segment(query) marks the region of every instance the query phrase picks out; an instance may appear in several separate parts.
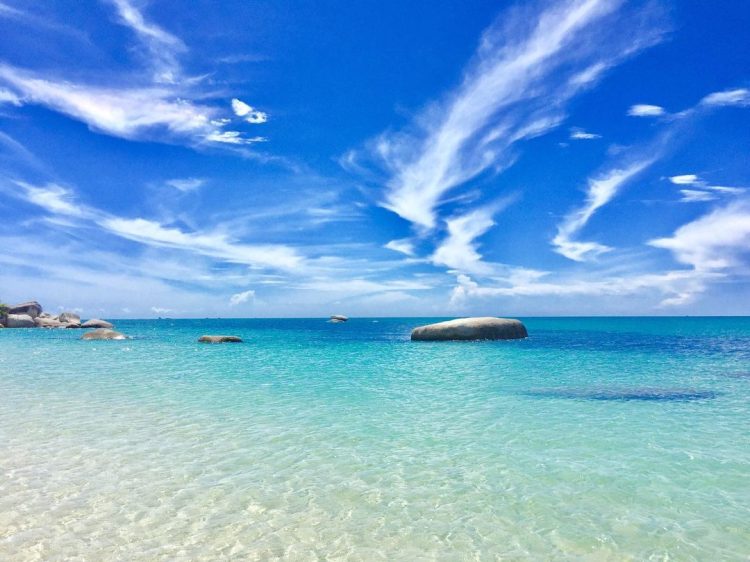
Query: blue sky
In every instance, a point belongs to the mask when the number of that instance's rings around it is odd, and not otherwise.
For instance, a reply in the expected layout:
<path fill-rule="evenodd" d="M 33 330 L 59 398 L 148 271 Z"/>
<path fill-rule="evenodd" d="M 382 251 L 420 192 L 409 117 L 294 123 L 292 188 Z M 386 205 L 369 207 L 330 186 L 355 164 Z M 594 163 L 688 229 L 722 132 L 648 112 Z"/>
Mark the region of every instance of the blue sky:
<path fill-rule="evenodd" d="M 720 7 L 696 0 L 665 1 L 561 0 L 541 2 L 350 2 L 106 0 L 56 1 L 0 0 L 0 231 L 0 301 L 40 300 L 47 309 L 80 308 L 83 316 L 126 317 L 181 316 L 457 315 L 750 314 L 750 10 L 744 0 L 723 1 Z"/>

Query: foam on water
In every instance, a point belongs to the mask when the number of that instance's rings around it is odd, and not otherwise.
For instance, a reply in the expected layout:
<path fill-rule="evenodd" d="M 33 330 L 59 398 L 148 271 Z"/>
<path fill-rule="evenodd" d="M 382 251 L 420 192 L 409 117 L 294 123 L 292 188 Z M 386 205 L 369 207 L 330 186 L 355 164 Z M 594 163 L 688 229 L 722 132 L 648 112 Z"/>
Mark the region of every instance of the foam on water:
<path fill-rule="evenodd" d="M 0 333 L 0 560 L 270 560 L 546 560 L 745 560 L 750 550 L 750 379 L 731 375 L 750 371 L 750 322 L 746 319 L 528 319 L 528 341 L 411 344 L 408 330 L 426 319 L 354 319 L 343 325 L 317 320 L 171 321 L 117 322 L 117 328 L 136 337 L 125 342 L 80 342 L 78 330 L 5 330 Z M 206 346 L 195 342 L 200 334 L 222 332 L 240 335 L 246 344 Z"/>

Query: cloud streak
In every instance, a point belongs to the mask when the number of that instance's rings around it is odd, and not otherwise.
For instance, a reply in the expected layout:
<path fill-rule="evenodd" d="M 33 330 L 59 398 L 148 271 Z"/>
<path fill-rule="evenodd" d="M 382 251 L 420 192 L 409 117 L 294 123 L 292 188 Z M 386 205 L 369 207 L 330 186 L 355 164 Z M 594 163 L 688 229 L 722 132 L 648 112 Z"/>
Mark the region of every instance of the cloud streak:
<path fill-rule="evenodd" d="M 382 205 L 423 229 L 432 229 L 436 224 L 435 208 L 440 205 L 445 194 L 488 170 L 500 170 L 512 161 L 511 148 L 517 142 L 543 134 L 561 122 L 565 103 L 584 88 L 598 80 L 605 70 L 627 56 L 659 40 L 659 32 L 642 25 L 643 33 L 631 35 L 628 41 L 604 40 L 605 24 L 619 7 L 620 2 L 599 0 L 568 0 L 550 4 L 537 13 L 532 13 L 532 8 L 518 9 L 505 14 L 483 35 L 480 47 L 460 86 L 442 102 L 428 108 L 415 125 L 414 131 L 380 137 L 375 146 L 375 151 L 390 173 Z"/>
<path fill-rule="evenodd" d="M 611 250 L 608 246 L 596 242 L 575 240 L 577 236 L 597 211 L 612 200 L 619 192 L 625 184 L 653 163 L 656 158 L 648 158 L 631 164 L 627 166 L 610 170 L 601 175 L 589 180 L 585 202 L 580 208 L 568 214 L 560 224 L 556 235 L 553 239 L 552 243 L 556 252 L 572 260 L 582 262 Z"/>

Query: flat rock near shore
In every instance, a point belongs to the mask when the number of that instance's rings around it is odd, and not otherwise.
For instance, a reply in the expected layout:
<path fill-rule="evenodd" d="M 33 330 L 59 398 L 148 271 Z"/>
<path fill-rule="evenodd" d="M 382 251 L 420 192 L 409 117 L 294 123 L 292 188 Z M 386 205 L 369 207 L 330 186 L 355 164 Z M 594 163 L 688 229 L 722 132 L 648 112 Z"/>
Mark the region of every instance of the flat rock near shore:
<path fill-rule="evenodd" d="M 411 339 L 417 341 L 483 340 L 496 340 L 519 339 L 528 337 L 528 333 L 523 323 L 518 320 L 492 317 L 474 317 L 470 318 L 463 318 L 417 327 L 411 332 Z"/>

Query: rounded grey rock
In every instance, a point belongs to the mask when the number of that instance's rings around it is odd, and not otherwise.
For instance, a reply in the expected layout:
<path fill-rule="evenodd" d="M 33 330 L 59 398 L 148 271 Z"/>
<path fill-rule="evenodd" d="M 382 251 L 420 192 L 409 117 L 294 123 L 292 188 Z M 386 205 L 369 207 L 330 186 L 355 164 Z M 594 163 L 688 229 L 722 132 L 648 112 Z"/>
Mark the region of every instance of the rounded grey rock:
<path fill-rule="evenodd" d="M 81 319 L 79 315 L 75 313 L 71 312 L 62 312 L 58 317 L 58 321 L 65 323 L 71 323 L 80 324 Z"/>
<path fill-rule="evenodd" d="M 42 306 L 36 301 L 29 301 L 27 302 L 21 303 L 10 307 L 9 314 L 23 315 L 27 315 L 34 319 L 42 313 Z"/>
<path fill-rule="evenodd" d="M 83 340 L 124 340 L 128 337 L 119 332 L 113 330 L 107 329 L 97 329 L 90 332 L 85 333 L 81 338 Z"/>
<path fill-rule="evenodd" d="M 114 327 L 112 323 L 99 319 L 90 319 L 85 322 L 81 324 L 81 328 L 102 328 L 111 329 Z"/>
<path fill-rule="evenodd" d="M 32 328 L 36 327 L 34 320 L 30 315 L 26 314 L 7 314 L 6 327 L 9 328 Z"/>
<path fill-rule="evenodd" d="M 527 329 L 520 320 L 490 317 L 473 317 L 471 318 L 463 318 L 417 327 L 411 332 L 411 339 L 417 341 L 481 340 L 495 340 L 518 339 L 528 337 Z"/>

